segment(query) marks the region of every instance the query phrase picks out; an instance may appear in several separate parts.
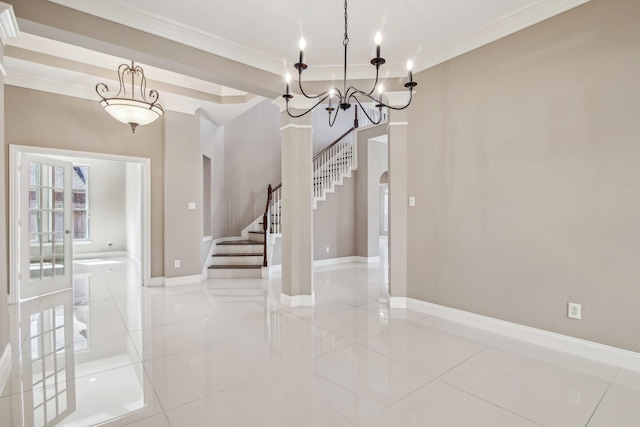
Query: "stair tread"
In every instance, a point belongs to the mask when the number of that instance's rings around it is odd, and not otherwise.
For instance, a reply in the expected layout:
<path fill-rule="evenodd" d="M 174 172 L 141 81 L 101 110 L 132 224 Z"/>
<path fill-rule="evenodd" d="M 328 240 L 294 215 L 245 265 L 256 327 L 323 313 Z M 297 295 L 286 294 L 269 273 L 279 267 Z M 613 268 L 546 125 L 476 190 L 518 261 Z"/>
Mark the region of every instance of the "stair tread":
<path fill-rule="evenodd" d="M 263 231 L 249 231 L 249 233 L 260 234 L 265 234 L 265 232 Z"/>
<path fill-rule="evenodd" d="M 257 256 L 261 257 L 264 255 L 261 253 L 220 253 L 218 254 L 213 254 L 212 257 L 242 257 L 247 256 L 245 257 L 252 256 Z"/>
<path fill-rule="evenodd" d="M 226 241 L 217 243 L 217 245 L 263 245 L 263 242 L 261 242 L 253 240 L 238 240 L 234 241 Z"/>
<path fill-rule="evenodd" d="M 207 268 L 211 269 L 258 269 L 262 268 L 262 265 L 213 265 Z"/>

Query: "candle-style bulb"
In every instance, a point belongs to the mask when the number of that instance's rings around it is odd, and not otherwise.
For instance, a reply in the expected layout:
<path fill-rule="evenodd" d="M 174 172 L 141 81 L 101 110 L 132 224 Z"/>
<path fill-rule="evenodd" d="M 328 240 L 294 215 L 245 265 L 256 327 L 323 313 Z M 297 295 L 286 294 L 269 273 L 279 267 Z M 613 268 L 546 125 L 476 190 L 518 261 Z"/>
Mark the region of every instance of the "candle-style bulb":
<path fill-rule="evenodd" d="M 329 91 L 329 96 L 330 98 L 334 97 L 336 93 L 335 88 L 331 88 Z"/>
<path fill-rule="evenodd" d="M 306 42 L 303 36 L 300 40 L 299 43 L 300 52 L 299 55 L 299 62 L 300 66 L 299 70 L 300 72 L 307 67 L 302 67 L 303 61 L 304 51 L 306 47 Z"/>
<path fill-rule="evenodd" d="M 286 88 L 286 96 L 288 97 L 290 94 L 290 85 L 291 77 L 290 73 L 287 72 L 285 76 Z M 288 102 L 288 99 L 287 100 Z"/>
<path fill-rule="evenodd" d="M 381 96 L 384 90 L 383 84 L 381 82 L 378 86 L 377 91 L 379 96 Z"/>
<path fill-rule="evenodd" d="M 379 31 L 377 31 L 375 35 L 375 44 L 380 47 L 382 39 L 381 32 Z"/>
<path fill-rule="evenodd" d="M 408 60 L 406 66 L 408 72 L 411 72 L 413 68 L 413 62 L 410 60 Z"/>

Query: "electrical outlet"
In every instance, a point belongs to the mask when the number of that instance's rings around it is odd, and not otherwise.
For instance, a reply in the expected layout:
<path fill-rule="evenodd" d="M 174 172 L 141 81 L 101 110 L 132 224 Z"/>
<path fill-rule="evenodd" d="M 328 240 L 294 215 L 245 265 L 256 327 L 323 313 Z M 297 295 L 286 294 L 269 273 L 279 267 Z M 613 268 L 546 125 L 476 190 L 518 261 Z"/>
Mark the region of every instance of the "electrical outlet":
<path fill-rule="evenodd" d="M 174 260 L 174 268 L 178 269 L 179 268 L 181 267 L 181 261 L 179 260 Z"/>
<path fill-rule="evenodd" d="M 330 248 L 328 245 L 326 248 L 326 253 L 330 253 Z"/>
<path fill-rule="evenodd" d="M 409 197 L 409 205 L 410 207 L 414 207 L 416 202 L 414 196 L 410 196 L 412 197 Z"/>
<path fill-rule="evenodd" d="M 573 319 L 580 320 L 581 318 L 581 305 L 576 303 L 573 303 L 569 302 L 568 305 L 568 317 Z"/>

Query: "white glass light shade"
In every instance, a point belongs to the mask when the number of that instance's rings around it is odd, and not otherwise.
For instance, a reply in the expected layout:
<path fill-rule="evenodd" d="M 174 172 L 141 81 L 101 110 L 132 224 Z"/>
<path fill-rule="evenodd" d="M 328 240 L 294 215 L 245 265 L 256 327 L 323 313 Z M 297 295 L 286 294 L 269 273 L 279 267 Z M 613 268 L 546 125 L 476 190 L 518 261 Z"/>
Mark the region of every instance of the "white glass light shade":
<path fill-rule="evenodd" d="M 145 125 L 154 121 L 163 115 L 163 109 L 157 105 L 153 105 L 140 101 L 128 99 L 112 98 L 103 100 L 100 103 L 110 115 L 120 122 L 132 125 Z"/>

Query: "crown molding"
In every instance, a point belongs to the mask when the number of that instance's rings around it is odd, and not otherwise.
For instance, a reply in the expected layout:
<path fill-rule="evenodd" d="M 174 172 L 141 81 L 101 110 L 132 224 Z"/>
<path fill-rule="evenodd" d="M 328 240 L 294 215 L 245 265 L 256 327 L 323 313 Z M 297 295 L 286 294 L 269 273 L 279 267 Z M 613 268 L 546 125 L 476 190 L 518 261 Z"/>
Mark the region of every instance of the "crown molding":
<path fill-rule="evenodd" d="M 40 76 L 30 75 L 22 73 L 9 72 L 5 79 L 5 85 L 18 87 L 50 93 L 82 99 L 98 102 L 97 96 L 94 89 L 57 80 L 47 79 Z M 196 103 L 192 103 L 184 100 L 178 97 L 162 93 L 162 105 L 165 111 L 171 111 L 194 115 L 201 106 Z"/>
<path fill-rule="evenodd" d="M 116 5 L 97 0 L 48 0 L 54 3 L 145 32 L 241 63 L 276 74 L 282 74 L 282 64 L 279 60 L 267 56 L 256 50 L 222 38 L 215 35 L 150 12 L 130 6 Z"/>
<path fill-rule="evenodd" d="M 15 38 L 19 37 L 20 33 L 15 14 L 12 5 L 0 2 L 0 38 L 3 44 L 4 45 L 8 39 Z"/>
<path fill-rule="evenodd" d="M 414 73 L 427 69 L 474 50 L 550 18 L 564 12 L 589 2 L 591 0 L 543 0 L 532 5 L 524 7 L 501 19 L 477 31 L 464 36 L 441 48 L 416 58 L 414 62 Z"/>
<path fill-rule="evenodd" d="M 275 74 L 283 74 L 283 64 L 276 58 L 269 57 L 254 49 L 150 12 L 130 6 L 117 5 L 98 0 L 48 0 L 48 1 L 161 37 Z M 520 9 L 479 30 L 464 36 L 434 51 L 426 53 L 415 58 L 414 73 L 420 72 L 478 48 L 571 9 L 586 3 L 591 0 L 542 0 L 534 4 Z M 304 75 L 306 81 L 320 81 L 336 79 L 342 79 L 342 66 L 318 66 L 306 71 Z M 372 79 L 371 66 L 367 64 L 355 64 L 348 68 L 349 79 Z M 384 78 L 399 78 L 407 75 L 404 66 L 389 63 L 385 68 Z"/>

